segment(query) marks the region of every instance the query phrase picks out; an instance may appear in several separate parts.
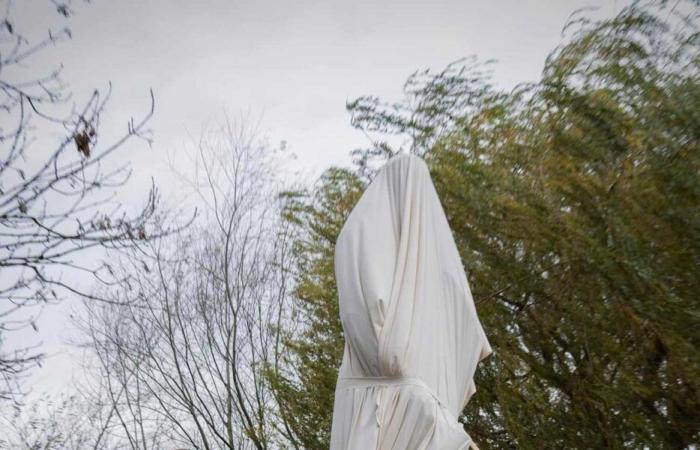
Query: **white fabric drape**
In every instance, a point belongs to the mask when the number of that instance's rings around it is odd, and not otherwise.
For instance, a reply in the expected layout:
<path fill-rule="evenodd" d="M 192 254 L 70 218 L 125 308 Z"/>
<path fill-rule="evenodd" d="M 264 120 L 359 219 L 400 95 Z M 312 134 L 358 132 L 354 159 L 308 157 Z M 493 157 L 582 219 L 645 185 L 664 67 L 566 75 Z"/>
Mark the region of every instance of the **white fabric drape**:
<path fill-rule="evenodd" d="M 474 445 L 457 418 L 475 391 L 473 377 L 477 364 L 492 351 L 478 317 L 464 270 L 444 212 L 424 161 L 417 156 L 401 155 L 391 159 L 382 167 L 349 216 L 337 240 L 335 251 L 335 271 L 339 296 L 340 316 L 344 331 L 345 348 L 335 393 L 330 450 L 462 450 Z"/>

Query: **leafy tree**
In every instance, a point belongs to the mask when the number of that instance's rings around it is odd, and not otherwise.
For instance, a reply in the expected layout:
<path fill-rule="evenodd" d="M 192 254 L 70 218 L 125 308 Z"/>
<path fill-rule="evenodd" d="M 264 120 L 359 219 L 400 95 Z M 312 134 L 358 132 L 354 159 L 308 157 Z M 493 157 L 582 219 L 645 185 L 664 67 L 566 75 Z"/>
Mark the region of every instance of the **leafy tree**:
<path fill-rule="evenodd" d="M 277 399 L 283 435 L 295 448 L 318 449 L 328 449 L 330 438 L 331 414 L 338 367 L 343 351 L 342 327 L 340 323 L 334 272 L 334 245 L 344 221 L 362 192 L 363 184 L 359 178 L 350 171 L 332 168 L 323 175 L 313 192 L 298 192 L 289 196 L 284 216 L 296 229 L 293 251 L 296 257 L 292 275 L 295 280 L 294 296 L 296 307 L 292 317 L 292 322 L 301 324 L 301 329 L 286 328 L 280 331 L 286 353 L 281 356 L 280 369 L 268 371 L 268 377 Z"/>
<path fill-rule="evenodd" d="M 440 72 L 418 71 L 407 80 L 404 101 L 390 105 L 375 97 L 362 97 L 348 104 L 353 125 L 370 133 L 407 136 L 412 150 L 427 160 L 465 264 L 478 309 L 496 353 L 478 369 L 478 392 L 465 411 L 466 427 L 482 448 L 686 448 L 700 441 L 700 382 L 699 332 L 700 198 L 698 39 L 694 3 L 672 5 L 631 5 L 612 18 L 598 21 L 576 14 L 565 29 L 568 39 L 548 56 L 541 80 L 504 92 L 491 86 L 488 66 L 471 59 L 459 61 Z M 303 448 L 327 448 L 335 372 L 341 357 L 342 334 L 338 323 L 332 260 L 334 239 L 361 188 L 360 177 L 372 173 L 373 161 L 400 151 L 381 138 L 373 148 L 356 151 L 358 166 L 356 175 L 333 169 L 314 198 L 293 216 L 301 228 L 298 300 L 306 324 L 289 342 L 290 373 L 277 385 L 291 437 Z M 691 15 L 679 13 L 690 5 Z"/>

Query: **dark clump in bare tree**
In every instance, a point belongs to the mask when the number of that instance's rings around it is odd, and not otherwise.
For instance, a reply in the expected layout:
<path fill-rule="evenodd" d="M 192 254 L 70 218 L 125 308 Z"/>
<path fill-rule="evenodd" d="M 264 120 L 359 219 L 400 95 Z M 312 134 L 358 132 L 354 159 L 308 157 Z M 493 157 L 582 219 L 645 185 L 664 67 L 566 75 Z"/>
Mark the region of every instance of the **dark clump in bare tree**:
<path fill-rule="evenodd" d="M 120 250 L 136 247 L 165 233 L 156 189 L 152 185 L 142 208 L 131 213 L 114 201 L 116 188 L 125 184 L 132 174 L 129 164 L 113 156 L 131 140 L 143 140 L 150 144 L 152 135 L 146 125 L 153 114 L 154 100 L 151 92 L 149 109 L 142 118 L 130 120 L 124 133 L 110 142 L 101 141 L 100 122 L 111 91 L 102 92 L 95 90 L 85 103 L 77 106 L 61 76 L 61 67 L 38 76 L 32 68 L 34 64 L 39 64 L 56 44 L 71 37 L 70 28 L 49 32 L 45 39 L 33 43 L 16 28 L 12 13 L 12 2 L 8 0 L 0 18 L 0 183 L 0 342 L 11 332 L 27 326 L 37 327 L 36 319 L 43 306 L 69 296 L 104 301 L 88 291 L 89 286 L 83 286 L 86 279 L 108 284 L 120 283 L 108 264 L 99 262 L 100 249 Z M 0 350 L 0 399 L 19 399 L 18 377 L 43 358 L 36 348 Z M 59 15 L 67 17 L 72 13 L 71 4 L 52 2 Z"/>

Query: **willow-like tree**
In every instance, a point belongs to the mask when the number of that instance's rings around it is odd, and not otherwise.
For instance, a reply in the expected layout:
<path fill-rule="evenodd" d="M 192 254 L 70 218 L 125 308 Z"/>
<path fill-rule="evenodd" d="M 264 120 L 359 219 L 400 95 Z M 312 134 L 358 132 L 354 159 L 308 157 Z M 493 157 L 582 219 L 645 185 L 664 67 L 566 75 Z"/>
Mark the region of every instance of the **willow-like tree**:
<path fill-rule="evenodd" d="M 417 72 L 405 84 L 405 100 L 390 105 L 374 97 L 362 97 L 348 105 L 354 126 L 379 136 L 375 147 L 357 151 L 359 174 L 371 174 L 374 161 L 398 152 L 382 136 L 407 135 L 411 150 L 427 160 L 465 264 L 479 313 L 496 353 L 478 369 L 477 393 L 465 412 L 466 427 L 483 448 L 686 448 L 700 441 L 700 330 L 698 301 L 700 256 L 700 86 L 698 82 L 697 4 L 679 2 L 672 5 L 627 7 L 614 18 L 598 21 L 575 15 L 566 28 L 566 41 L 549 55 L 540 80 L 505 92 L 492 88 L 487 67 L 470 60 L 457 62 L 439 73 Z M 299 222 L 307 231 L 298 252 L 313 257 L 301 266 L 297 297 L 307 317 L 307 328 L 289 342 L 291 373 L 280 391 L 294 423 L 290 430 L 301 448 L 327 447 L 335 370 L 341 360 L 342 333 L 338 326 L 332 259 L 334 237 L 357 196 L 354 186 L 327 176 L 322 189 L 334 195 L 310 200 L 311 219 Z"/>
<path fill-rule="evenodd" d="M 334 243 L 345 219 L 362 192 L 363 182 L 349 170 L 331 168 L 323 175 L 315 188 L 308 192 L 297 192 L 288 194 L 284 217 L 295 229 L 293 251 L 295 264 L 290 268 L 295 286 L 293 294 L 295 304 L 291 320 L 294 326 L 278 330 L 285 351 L 280 353 L 280 361 L 266 373 L 278 403 L 279 426 L 287 442 L 295 448 L 324 450 L 329 447 L 332 405 L 338 367 L 343 350 L 342 328 L 340 322 L 333 265 Z"/>

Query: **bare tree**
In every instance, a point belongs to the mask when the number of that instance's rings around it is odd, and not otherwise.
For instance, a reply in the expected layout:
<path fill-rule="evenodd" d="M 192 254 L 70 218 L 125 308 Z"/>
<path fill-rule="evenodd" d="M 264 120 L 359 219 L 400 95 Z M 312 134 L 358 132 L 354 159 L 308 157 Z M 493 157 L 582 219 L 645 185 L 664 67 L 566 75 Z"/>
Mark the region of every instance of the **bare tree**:
<path fill-rule="evenodd" d="M 220 128 L 202 133 L 196 157 L 191 164 L 195 172 L 189 183 L 205 206 L 206 216 L 199 225 L 173 238 L 149 243 L 150 257 L 129 258 L 119 265 L 121 271 L 130 276 L 130 288 L 112 290 L 112 304 L 91 304 L 84 326 L 100 369 L 98 378 L 106 381 L 121 433 L 130 448 L 147 449 L 172 445 L 208 449 L 274 449 L 274 401 L 265 383 L 263 371 L 278 351 L 277 334 L 271 329 L 284 318 L 287 283 L 284 266 L 289 255 L 288 229 L 281 219 L 277 194 L 280 182 L 276 173 L 275 152 L 256 140 L 255 130 L 243 124 L 234 125 L 227 121 Z M 117 307 L 135 293 L 139 301 Z"/>
<path fill-rule="evenodd" d="M 119 448 L 116 440 L 112 439 L 107 432 L 112 413 L 105 403 L 77 393 L 72 395 L 50 395 L 46 393 L 22 406 L 5 404 L 0 420 L 3 431 L 0 441 L 0 448 L 28 450 L 106 450 Z"/>
<path fill-rule="evenodd" d="M 44 306 L 70 295 L 85 299 L 105 301 L 75 281 L 88 275 L 98 282 L 110 285 L 121 282 L 108 265 L 99 261 L 99 249 L 118 250 L 137 247 L 165 233 L 163 225 L 164 215 L 160 210 L 158 193 L 152 184 L 141 209 L 129 214 L 122 205 L 115 202 L 115 188 L 125 184 L 132 173 L 128 162 L 120 161 L 114 156 L 130 140 L 142 140 L 150 144 L 152 135 L 146 125 L 153 114 L 154 98 L 150 93 L 150 106 L 142 118 L 129 120 L 123 135 L 109 142 L 100 140 L 100 122 L 111 91 L 102 92 L 95 90 L 84 104 L 76 106 L 61 76 L 61 67 L 38 76 L 30 68 L 56 45 L 72 36 L 68 28 L 49 32 L 46 38 L 38 42 L 31 42 L 16 28 L 12 15 L 13 1 L 0 2 L 0 151 L 0 345 L 3 335 L 26 326 L 36 327 L 36 318 Z M 43 357 L 35 348 L 27 347 L 9 351 L 0 351 L 0 378 L 5 379 L 0 389 L 0 399 L 18 398 L 17 377 Z M 72 15 L 72 3 L 53 0 L 49 3 L 61 17 Z"/>

